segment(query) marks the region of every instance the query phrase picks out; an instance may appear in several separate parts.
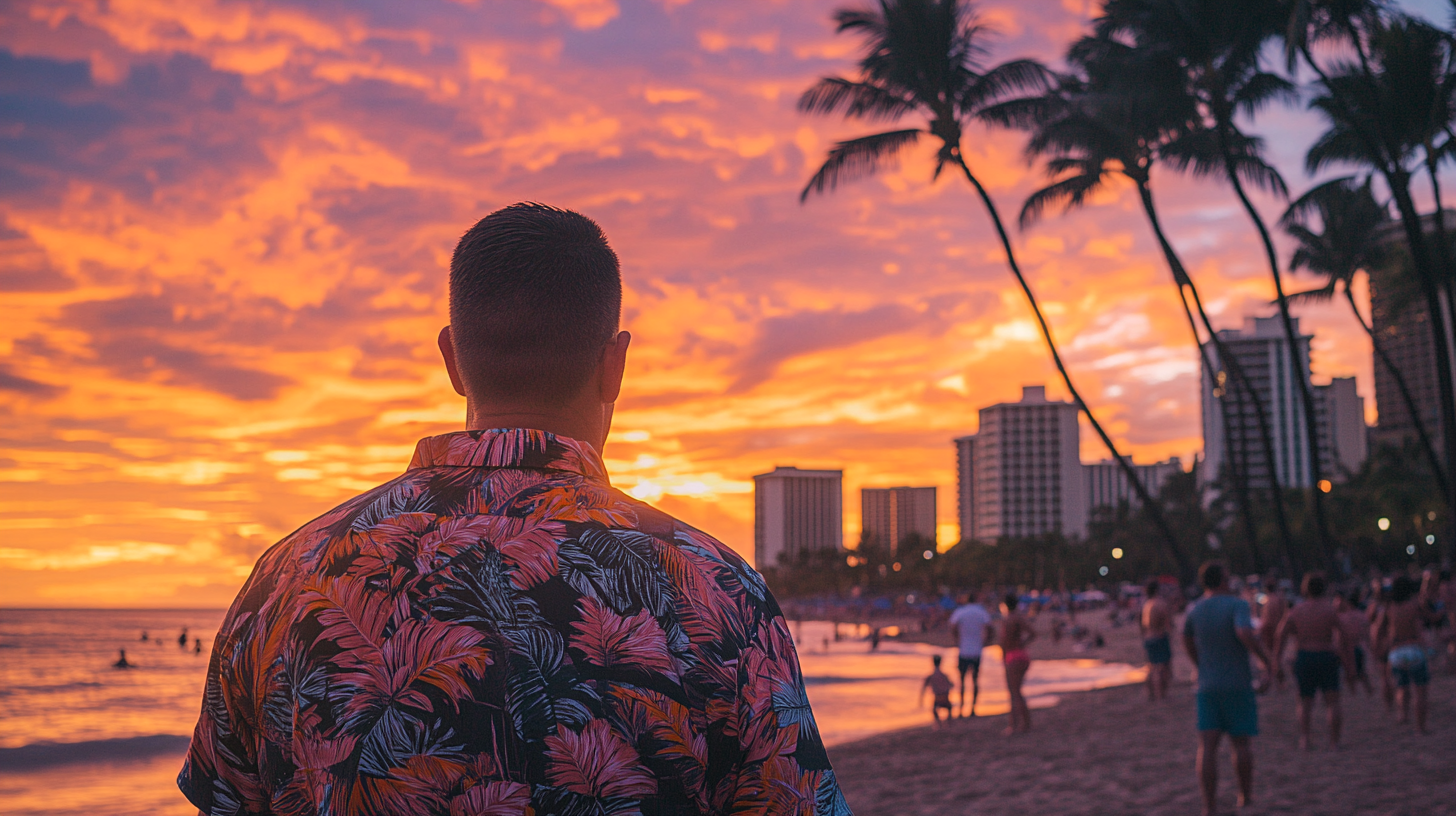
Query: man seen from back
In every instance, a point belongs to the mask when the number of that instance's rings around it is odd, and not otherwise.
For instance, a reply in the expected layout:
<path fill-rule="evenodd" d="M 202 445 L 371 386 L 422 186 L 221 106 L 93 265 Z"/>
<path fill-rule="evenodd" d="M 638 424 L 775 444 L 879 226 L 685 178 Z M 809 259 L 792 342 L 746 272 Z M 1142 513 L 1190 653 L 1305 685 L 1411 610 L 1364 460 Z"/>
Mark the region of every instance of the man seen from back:
<path fill-rule="evenodd" d="M 420 440 L 406 473 L 310 522 L 262 555 L 217 635 L 199 722 L 178 785 L 206 814 L 817 813 L 848 814 L 815 724 L 786 622 L 759 575 L 718 540 L 610 487 L 601 456 L 622 382 L 630 336 L 619 329 L 621 286 L 618 260 L 596 223 L 570 211 L 525 202 L 497 211 L 474 225 L 459 242 L 450 265 L 450 323 L 437 338 L 453 387 L 466 398 L 466 430 Z"/>
<path fill-rule="evenodd" d="M 1267 672 L 1270 666 L 1269 656 L 1254 631 L 1249 603 L 1231 593 L 1226 567 L 1216 562 L 1207 562 L 1199 569 L 1199 581 L 1205 592 L 1186 615 L 1183 633 L 1184 646 L 1197 671 L 1197 725 L 1200 741 L 1196 760 L 1205 816 L 1217 813 L 1217 750 L 1225 734 L 1232 744 L 1240 807 L 1250 804 L 1252 797 L 1253 760 L 1251 738 L 1258 735 L 1258 716 L 1250 654 L 1257 655 Z"/>

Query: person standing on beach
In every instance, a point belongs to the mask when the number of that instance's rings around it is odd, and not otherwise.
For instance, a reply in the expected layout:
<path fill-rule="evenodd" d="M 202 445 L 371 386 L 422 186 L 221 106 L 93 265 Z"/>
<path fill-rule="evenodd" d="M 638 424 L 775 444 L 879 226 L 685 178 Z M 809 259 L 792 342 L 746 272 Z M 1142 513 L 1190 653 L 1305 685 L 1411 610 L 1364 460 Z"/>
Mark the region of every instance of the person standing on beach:
<path fill-rule="evenodd" d="M 1366 611 L 1369 623 L 1370 641 L 1370 655 L 1381 677 L 1382 695 L 1387 710 L 1393 710 L 1395 705 L 1395 692 L 1393 679 L 1388 662 L 1390 647 L 1385 621 L 1390 605 L 1390 589 L 1379 578 L 1371 581 L 1371 595 Z"/>
<path fill-rule="evenodd" d="M 1301 587 L 1302 601 L 1285 616 L 1279 630 L 1274 655 L 1276 674 L 1282 674 L 1283 653 L 1290 639 L 1296 642 L 1297 652 L 1293 667 L 1298 693 L 1299 747 L 1309 751 L 1312 711 L 1317 691 L 1323 699 L 1328 713 L 1330 746 L 1339 747 L 1343 720 L 1340 693 L 1340 678 L 1342 671 L 1348 676 L 1353 676 L 1351 645 L 1345 638 L 1336 606 L 1325 596 L 1327 587 L 1323 572 L 1310 572 L 1305 575 Z"/>
<path fill-rule="evenodd" d="M 1018 611 L 1019 599 L 1015 593 L 1006 593 L 1001 608 L 1003 618 L 1000 642 L 1003 652 L 1003 661 L 1010 704 L 1010 723 L 1004 732 L 1007 736 L 1031 730 L 1031 720 L 1028 706 L 1022 691 L 1022 687 L 1030 666 L 1031 660 L 1026 648 L 1037 636 L 1029 621 Z"/>
<path fill-rule="evenodd" d="M 814 720 L 789 627 L 761 576 L 728 546 L 611 486 L 602 456 L 623 380 L 631 335 L 619 330 L 622 290 L 618 260 L 597 223 L 575 212 L 524 202 L 494 212 L 466 231 L 449 262 L 449 324 L 437 336 L 447 374 L 465 401 L 466 430 L 421 439 L 405 473 L 308 523 L 263 554 L 214 638 L 201 714 L 178 785 L 204 814 L 783 813 L 849 816 Z"/>
<path fill-rule="evenodd" d="M 1140 627 L 1143 635 L 1145 651 L 1149 662 L 1147 681 L 1149 701 L 1165 698 L 1172 677 L 1171 618 L 1171 613 L 1167 603 L 1161 597 L 1161 582 L 1154 578 L 1146 585 L 1146 597 L 1140 614 Z"/>
<path fill-rule="evenodd" d="M 972 591 L 965 594 L 962 605 L 953 612 L 949 619 L 950 630 L 958 645 L 959 699 L 959 716 L 966 716 L 966 679 L 968 672 L 971 678 L 972 690 L 969 716 L 974 717 L 979 693 L 979 672 L 983 648 L 994 637 L 991 614 L 977 602 L 976 593 Z"/>
<path fill-rule="evenodd" d="M 1257 633 L 1265 652 L 1270 654 L 1274 653 L 1279 628 L 1288 610 L 1288 605 L 1279 588 L 1279 583 L 1276 578 L 1270 577 L 1264 580 L 1264 595 Z M 1272 666 L 1270 671 L 1275 673 L 1276 681 L 1282 690 L 1284 680 L 1282 671 L 1276 673 Z"/>
<path fill-rule="evenodd" d="M 1415 697 L 1415 720 L 1418 733 L 1427 734 L 1428 685 L 1431 680 L 1422 629 L 1426 620 L 1419 595 L 1419 584 L 1409 577 L 1403 575 L 1396 578 L 1392 587 L 1391 602 L 1382 619 L 1383 634 L 1390 647 L 1388 662 L 1396 687 L 1396 701 L 1400 711 L 1398 722 L 1402 724 L 1409 722 L 1411 710 L 1411 696 Z"/>
<path fill-rule="evenodd" d="M 1230 737 L 1239 792 L 1238 801 L 1240 808 L 1252 802 L 1253 757 L 1251 739 L 1258 734 L 1258 713 L 1250 655 L 1256 655 L 1267 672 L 1272 671 L 1270 656 L 1253 629 L 1250 605 L 1230 592 L 1227 569 L 1218 562 L 1207 562 L 1199 569 L 1199 581 L 1205 592 L 1186 615 L 1183 633 L 1184 646 L 1197 671 L 1197 725 L 1200 741 L 1195 764 L 1202 795 L 1204 816 L 1216 813 L 1217 751 L 1224 735 Z"/>
<path fill-rule="evenodd" d="M 1334 599 L 1343 638 L 1349 644 L 1352 668 L 1351 686 L 1352 690 L 1358 685 L 1363 685 L 1367 694 L 1373 696 L 1373 687 L 1368 675 L 1367 660 L 1368 645 L 1370 637 L 1366 614 L 1358 606 L 1358 593 L 1353 591 L 1347 594 L 1339 593 L 1335 594 Z"/>

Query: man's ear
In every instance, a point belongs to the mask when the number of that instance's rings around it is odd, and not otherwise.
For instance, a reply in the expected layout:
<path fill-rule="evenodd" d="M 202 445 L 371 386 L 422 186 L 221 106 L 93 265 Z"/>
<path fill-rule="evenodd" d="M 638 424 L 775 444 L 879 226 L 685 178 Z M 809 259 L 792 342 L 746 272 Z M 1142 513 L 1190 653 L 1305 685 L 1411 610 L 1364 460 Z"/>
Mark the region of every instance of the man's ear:
<path fill-rule="evenodd" d="M 602 403 L 607 404 L 615 403 L 619 397 L 625 371 L 627 352 L 631 339 L 630 332 L 620 331 L 603 349 L 600 364 L 600 398 Z"/>
<path fill-rule="evenodd" d="M 440 330 L 437 341 L 451 382 L 454 389 L 460 396 L 466 396 L 463 382 L 459 370 L 451 328 L 448 324 Z"/>

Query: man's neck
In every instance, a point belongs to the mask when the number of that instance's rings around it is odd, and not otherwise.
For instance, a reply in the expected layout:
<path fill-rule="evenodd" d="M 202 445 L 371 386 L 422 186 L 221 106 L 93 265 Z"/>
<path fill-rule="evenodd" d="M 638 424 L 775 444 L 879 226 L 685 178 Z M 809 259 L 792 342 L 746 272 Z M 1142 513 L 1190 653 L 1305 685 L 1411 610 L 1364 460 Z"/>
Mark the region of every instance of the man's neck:
<path fill-rule="evenodd" d="M 466 430 L 487 430 L 501 428 L 527 428 L 542 431 L 588 443 L 600 453 L 606 435 L 602 420 L 584 412 L 541 412 L 513 409 L 493 409 L 488 406 L 478 406 L 467 404 Z"/>

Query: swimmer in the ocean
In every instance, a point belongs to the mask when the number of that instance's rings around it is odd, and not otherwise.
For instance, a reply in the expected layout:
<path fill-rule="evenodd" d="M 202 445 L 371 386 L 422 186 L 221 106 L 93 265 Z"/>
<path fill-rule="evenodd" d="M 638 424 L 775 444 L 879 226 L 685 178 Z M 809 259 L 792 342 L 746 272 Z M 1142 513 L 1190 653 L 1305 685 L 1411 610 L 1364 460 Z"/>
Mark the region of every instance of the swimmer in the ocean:
<path fill-rule="evenodd" d="M 118 660 L 113 665 L 114 668 L 121 669 L 128 669 L 133 667 L 133 664 L 129 663 L 126 656 L 125 650 L 121 648 Z"/>

